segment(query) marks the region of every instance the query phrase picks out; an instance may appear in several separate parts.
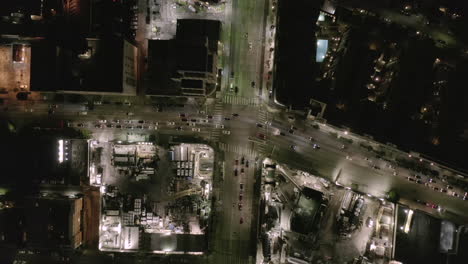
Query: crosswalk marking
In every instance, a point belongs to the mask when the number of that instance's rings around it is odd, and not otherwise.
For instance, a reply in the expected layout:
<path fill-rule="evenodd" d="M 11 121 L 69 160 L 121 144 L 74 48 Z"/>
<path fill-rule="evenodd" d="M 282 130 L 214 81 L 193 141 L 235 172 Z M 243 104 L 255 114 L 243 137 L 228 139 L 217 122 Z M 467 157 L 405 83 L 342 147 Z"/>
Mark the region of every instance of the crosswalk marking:
<path fill-rule="evenodd" d="M 213 118 L 213 121 L 214 125 L 219 124 L 222 122 L 223 110 L 223 104 L 221 100 L 217 100 L 215 105 L 214 106 L 212 114 Z M 214 129 L 214 127 L 211 131 L 210 137 L 212 141 L 218 141 L 221 134 L 221 130 L 219 129 Z"/>
<path fill-rule="evenodd" d="M 247 147 L 243 147 L 235 145 L 219 142 L 219 146 L 221 150 L 228 152 L 231 152 L 248 157 L 253 157 L 256 155 L 256 151 L 254 149 Z"/>
<path fill-rule="evenodd" d="M 255 97 L 251 98 L 242 97 L 228 94 L 222 97 L 222 102 L 229 104 L 238 105 L 248 105 L 255 106 L 259 104 L 259 99 Z"/>

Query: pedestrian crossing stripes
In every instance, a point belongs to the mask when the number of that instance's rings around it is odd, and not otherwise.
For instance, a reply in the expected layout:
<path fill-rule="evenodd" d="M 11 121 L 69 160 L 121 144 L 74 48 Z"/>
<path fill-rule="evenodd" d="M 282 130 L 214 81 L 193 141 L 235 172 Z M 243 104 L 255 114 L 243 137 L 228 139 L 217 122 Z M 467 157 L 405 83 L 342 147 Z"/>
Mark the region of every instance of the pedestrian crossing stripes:
<path fill-rule="evenodd" d="M 222 143 L 223 142 L 219 142 L 219 146 L 221 150 L 228 152 L 232 152 L 237 154 L 240 155 L 248 157 L 253 157 L 256 155 L 256 151 L 251 148 L 247 147 L 243 147 L 235 145 Z"/>
<path fill-rule="evenodd" d="M 221 101 L 217 101 L 217 102 L 214 107 L 213 112 L 214 121 L 215 120 L 221 120 L 223 113 L 223 103 Z"/>
<path fill-rule="evenodd" d="M 261 108 L 259 108 L 257 112 L 257 119 L 259 123 L 264 124 L 268 121 L 268 113 L 265 109 Z"/>
<path fill-rule="evenodd" d="M 213 118 L 213 121 L 214 125 L 221 124 L 223 116 L 223 104 L 222 102 L 218 100 L 214 106 L 212 114 Z M 221 134 L 221 130 L 219 129 L 212 129 L 211 132 L 210 137 L 212 141 L 218 141 Z"/>
<path fill-rule="evenodd" d="M 257 113 L 257 122 L 263 125 L 259 130 L 265 135 L 268 135 L 267 127 L 269 126 L 269 119 L 268 112 L 263 107 L 259 107 Z M 258 153 L 265 154 L 267 151 L 268 147 L 265 141 L 258 141 L 256 145 L 256 149 Z"/>
<path fill-rule="evenodd" d="M 224 95 L 222 98 L 222 102 L 224 103 L 236 105 L 249 105 L 254 106 L 259 104 L 259 99 L 255 97 L 253 98 L 249 98 L 232 95 L 227 94 L 229 95 Z"/>

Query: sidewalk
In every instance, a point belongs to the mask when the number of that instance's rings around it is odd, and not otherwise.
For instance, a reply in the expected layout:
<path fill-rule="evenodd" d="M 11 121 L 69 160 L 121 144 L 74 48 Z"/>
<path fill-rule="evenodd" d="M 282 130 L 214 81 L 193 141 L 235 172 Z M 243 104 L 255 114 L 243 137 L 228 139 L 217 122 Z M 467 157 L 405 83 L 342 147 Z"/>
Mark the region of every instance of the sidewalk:
<path fill-rule="evenodd" d="M 268 102 L 271 100 L 269 97 L 272 87 L 273 73 L 269 74 L 269 72 L 273 72 L 274 58 L 274 50 L 276 42 L 276 23 L 277 17 L 276 8 L 272 9 L 274 4 L 276 7 L 277 0 L 268 1 L 268 13 L 266 17 L 264 41 L 264 48 L 263 65 L 262 84 L 261 82 L 262 93 L 261 98 Z M 263 92 L 266 91 L 266 94 Z"/>

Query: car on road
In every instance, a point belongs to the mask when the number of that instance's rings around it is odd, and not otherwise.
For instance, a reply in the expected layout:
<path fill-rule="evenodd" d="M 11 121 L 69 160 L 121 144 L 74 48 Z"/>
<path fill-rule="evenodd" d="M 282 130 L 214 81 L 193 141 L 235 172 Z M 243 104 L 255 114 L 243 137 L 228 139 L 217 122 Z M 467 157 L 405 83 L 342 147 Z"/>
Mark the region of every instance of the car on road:
<path fill-rule="evenodd" d="M 135 114 L 132 112 L 127 112 L 128 117 L 129 116 L 133 116 Z"/>
<path fill-rule="evenodd" d="M 139 120 L 138 123 L 140 124 L 144 124 L 146 122 L 143 120 Z"/>
<path fill-rule="evenodd" d="M 258 123 L 256 125 L 257 127 L 262 128 L 264 126 L 262 124 Z"/>
<path fill-rule="evenodd" d="M 279 135 L 283 136 L 287 135 L 283 132 L 280 132 Z"/>
<path fill-rule="evenodd" d="M 181 128 L 180 126 L 176 128 L 176 130 L 181 131 L 182 130 L 182 126 Z"/>
<path fill-rule="evenodd" d="M 315 141 L 315 138 L 311 137 L 309 137 L 309 141 Z"/>
<path fill-rule="evenodd" d="M 247 169 L 248 167 L 249 169 L 249 161 L 247 160 L 245 165 Z"/>
<path fill-rule="evenodd" d="M 370 217 L 368 217 L 366 221 L 366 226 L 370 228 L 372 228 L 374 226 L 374 222 L 372 218 Z"/>
<path fill-rule="evenodd" d="M 200 128 L 192 128 L 192 131 L 196 132 L 200 132 Z"/>
<path fill-rule="evenodd" d="M 242 209 L 242 203 L 238 203 L 238 210 L 241 211 Z"/>
<path fill-rule="evenodd" d="M 316 144 L 313 144 L 313 148 L 316 149 L 320 149 L 320 145 Z"/>
<path fill-rule="evenodd" d="M 239 201 L 242 201 L 243 199 L 243 195 L 241 194 L 239 194 Z"/>
<path fill-rule="evenodd" d="M 107 123 L 107 120 L 99 120 L 99 123 Z"/>
<path fill-rule="evenodd" d="M 240 115 L 236 113 L 233 113 L 232 116 L 234 117 L 238 117 Z"/>
<path fill-rule="evenodd" d="M 241 191 L 242 189 L 243 191 L 244 186 L 243 183 L 240 183 L 239 187 Z"/>
<path fill-rule="evenodd" d="M 236 158 L 235 162 L 234 162 L 236 166 L 239 165 L 239 160 L 237 159 Z"/>
<path fill-rule="evenodd" d="M 296 150 L 297 146 L 295 145 L 290 145 L 290 147 L 294 152 Z"/>
<path fill-rule="evenodd" d="M 251 83 L 251 87 L 254 88 L 255 86 L 255 81 L 252 81 Z"/>
<path fill-rule="evenodd" d="M 134 129 L 134 127 L 132 126 L 126 126 L 126 129 Z"/>
<path fill-rule="evenodd" d="M 287 131 L 291 134 L 294 134 L 294 130 L 292 129 L 291 129 Z"/>
<path fill-rule="evenodd" d="M 242 169 L 240 171 L 242 175 L 244 172 L 244 168 L 240 168 Z"/>
<path fill-rule="evenodd" d="M 181 118 L 181 121 L 186 122 L 189 120 L 186 118 Z"/>
<path fill-rule="evenodd" d="M 135 127 L 138 129 L 143 129 L 143 127 L 139 125 Z"/>
<path fill-rule="evenodd" d="M 220 124 L 221 125 L 217 124 L 216 123 L 215 127 L 218 128 L 224 129 L 224 125 Z"/>
<path fill-rule="evenodd" d="M 243 156 L 241 159 L 241 163 L 243 166 L 245 162 L 245 158 Z"/>
<path fill-rule="evenodd" d="M 208 120 L 209 119 L 213 119 L 213 116 L 211 115 L 207 115 Z"/>
<path fill-rule="evenodd" d="M 455 192 L 454 193 L 453 191 L 452 196 L 457 197 L 459 197 L 459 194 Z"/>
<path fill-rule="evenodd" d="M 121 125 L 116 125 L 115 127 L 119 129 L 123 128 L 122 127 Z"/>
<path fill-rule="evenodd" d="M 189 121 L 194 122 L 195 122 L 195 123 L 199 120 L 195 119 L 192 119 Z"/>
<path fill-rule="evenodd" d="M 408 182 L 409 181 L 413 181 L 414 183 L 415 179 L 411 177 L 407 177 Z"/>
<path fill-rule="evenodd" d="M 96 124 L 95 127 L 96 128 L 101 128 L 101 125 L 100 124 Z"/>
<path fill-rule="evenodd" d="M 78 123 L 77 126 L 78 127 L 82 128 L 82 127 L 86 126 L 82 123 Z"/>
<path fill-rule="evenodd" d="M 447 189 L 441 189 L 440 192 L 445 193 L 447 193 Z"/>
<path fill-rule="evenodd" d="M 116 119 L 117 120 L 113 120 L 113 122 L 119 124 L 120 122 L 120 120 Z"/>
<path fill-rule="evenodd" d="M 186 114 L 185 113 L 181 113 L 178 115 L 182 118 L 185 118 L 186 116 Z"/>
<path fill-rule="evenodd" d="M 226 135 L 230 135 L 231 132 L 228 130 L 223 130 L 222 133 Z"/>
<path fill-rule="evenodd" d="M 440 189 L 437 187 L 433 187 L 434 192 L 435 191 L 439 191 Z"/>
<path fill-rule="evenodd" d="M 243 217 L 240 217 L 240 224 L 243 224 L 244 220 L 243 221 Z"/>
<path fill-rule="evenodd" d="M 106 127 L 108 128 L 112 128 L 115 126 L 112 124 L 107 124 Z"/>
<path fill-rule="evenodd" d="M 176 125 L 175 124 L 175 122 L 167 122 L 167 125 L 172 126 Z"/>
<path fill-rule="evenodd" d="M 236 169 L 234 169 L 234 176 L 238 176 L 238 170 Z"/>
<path fill-rule="evenodd" d="M 264 134 L 260 133 L 259 134 L 258 132 L 257 137 L 262 140 L 266 140 L 266 136 Z"/>
<path fill-rule="evenodd" d="M 224 117 L 224 120 L 228 121 L 231 120 L 229 117 Z"/>

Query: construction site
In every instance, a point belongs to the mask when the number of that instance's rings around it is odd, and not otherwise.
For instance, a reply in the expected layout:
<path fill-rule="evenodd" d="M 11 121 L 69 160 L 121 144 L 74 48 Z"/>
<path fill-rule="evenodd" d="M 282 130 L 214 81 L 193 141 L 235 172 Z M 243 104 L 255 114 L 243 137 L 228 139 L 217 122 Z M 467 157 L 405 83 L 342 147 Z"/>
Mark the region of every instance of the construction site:
<path fill-rule="evenodd" d="M 206 233 L 211 213 L 212 178 L 214 155 L 213 149 L 206 145 L 186 144 L 175 145 L 165 149 L 148 142 L 131 143 L 124 143 L 117 144 L 111 143 L 106 147 L 108 151 L 101 151 L 110 155 L 109 164 L 100 166 L 113 172 L 104 177 L 101 185 L 102 205 L 99 248 L 103 251 L 134 252 L 142 252 L 160 254 L 180 253 L 191 254 L 204 254 L 207 243 Z"/>

